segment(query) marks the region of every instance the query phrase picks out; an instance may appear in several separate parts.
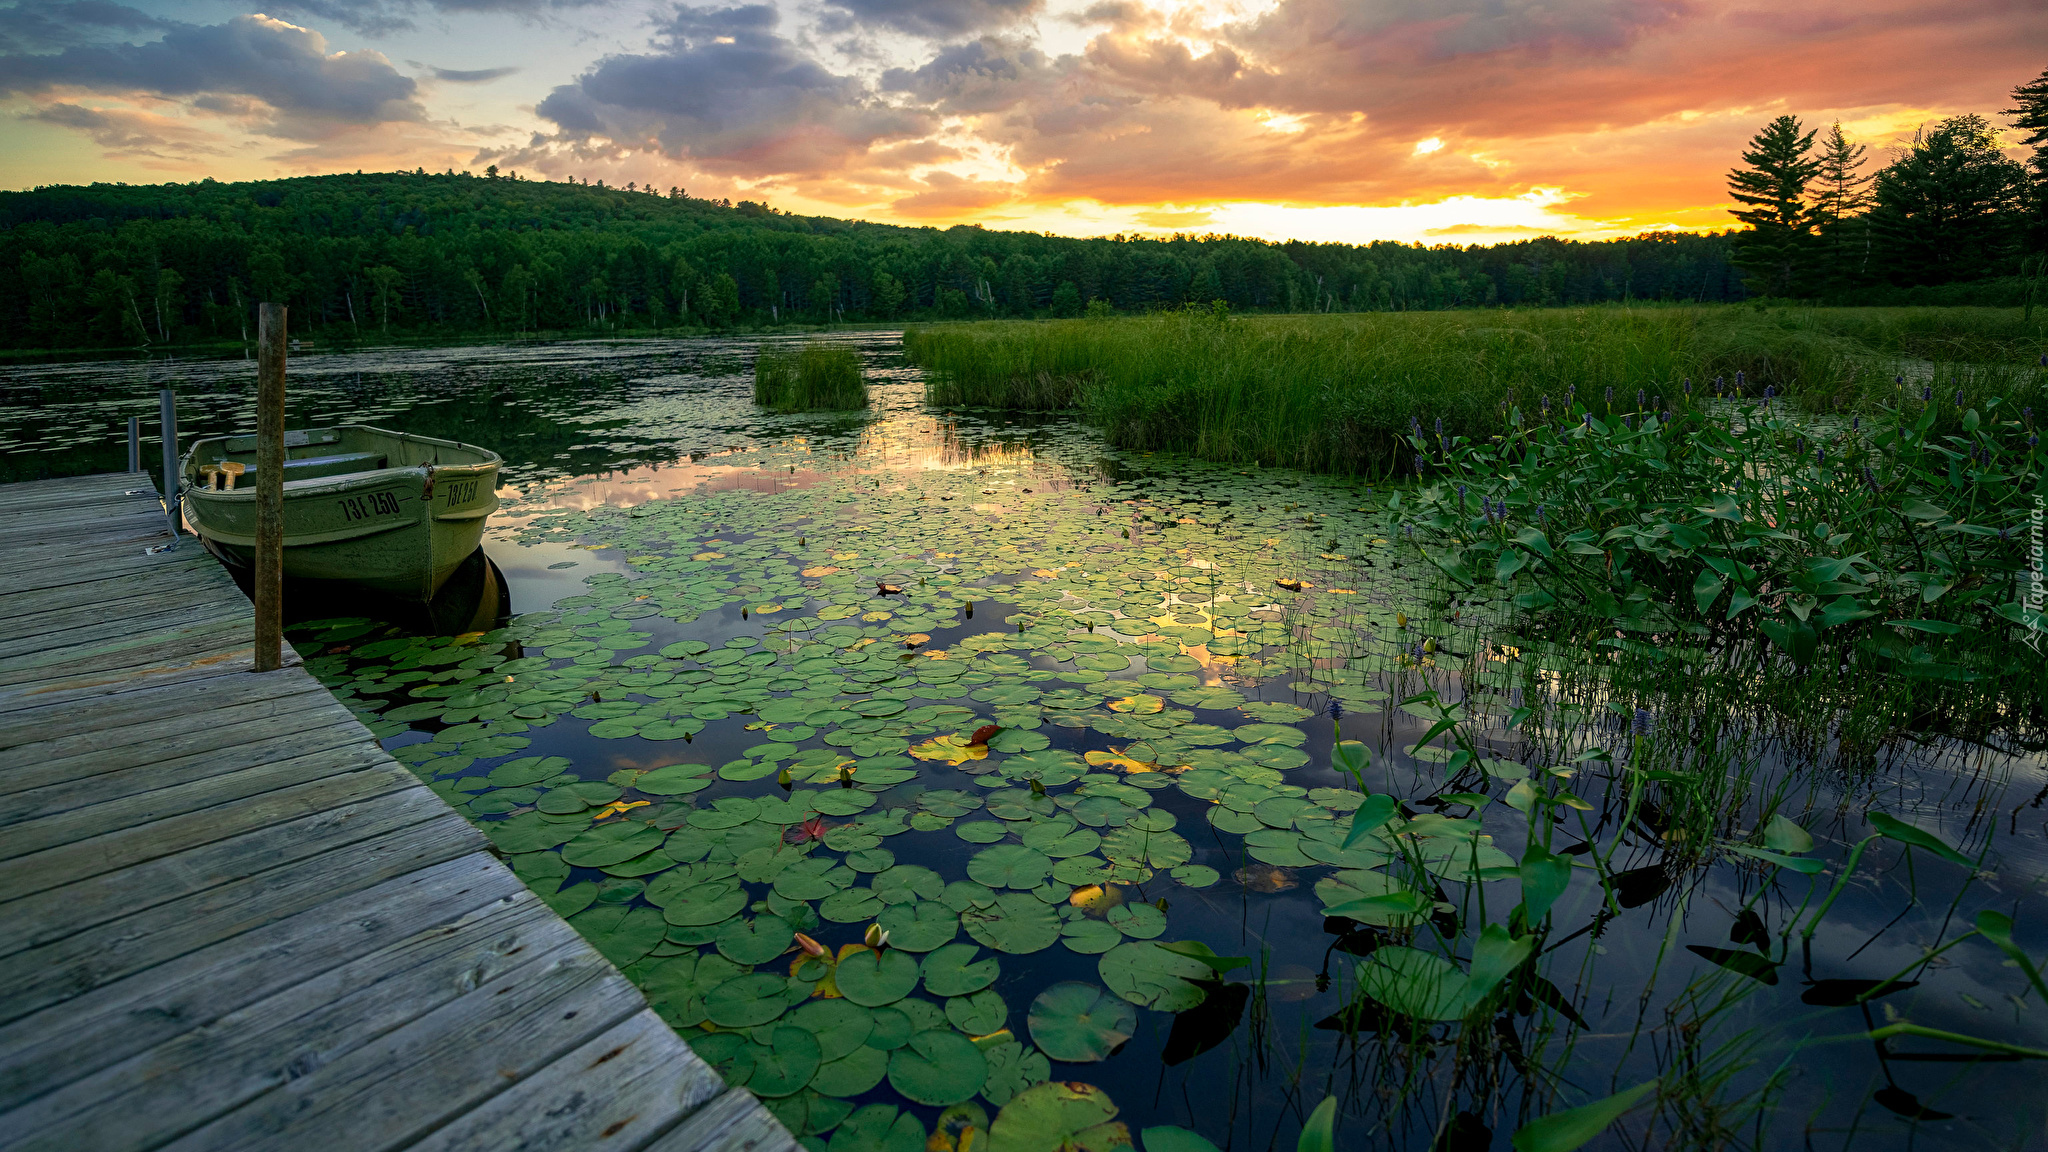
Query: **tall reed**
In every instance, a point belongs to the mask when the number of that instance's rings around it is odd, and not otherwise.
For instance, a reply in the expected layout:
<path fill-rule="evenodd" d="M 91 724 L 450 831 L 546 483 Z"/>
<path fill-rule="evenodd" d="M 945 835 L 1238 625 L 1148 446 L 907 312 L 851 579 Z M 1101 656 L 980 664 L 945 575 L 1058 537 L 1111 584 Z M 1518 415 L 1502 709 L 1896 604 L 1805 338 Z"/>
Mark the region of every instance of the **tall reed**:
<path fill-rule="evenodd" d="M 1768 386 L 1813 408 L 1874 409 L 1927 386 L 2030 403 L 2041 383 L 2030 362 L 2048 349 L 2042 326 L 2023 324 L 2018 310 L 1966 309 L 1757 310 L 1744 308 L 1642 307 L 1566 310 L 1334 315 L 1239 318 L 1199 309 L 1126 319 L 945 325 L 906 332 L 905 354 L 927 371 L 930 403 L 1044 410 L 1077 408 L 1122 448 L 1183 451 L 1206 458 L 1348 473 L 1400 472 L 1409 461 L 1399 439 L 1413 418 L 1443 420 L 1449 433 L 1483 440 L 1503 430 L 1504 401 L 1514 395 L 1533 408 L 1541 396 L 1677 395 L 1689 378 L 1700 396 L 1712 394 L 1717 376 L 1729 392 L 1757 396 Z"/>
<path fill-rule="evenodd" d="M 869 402 L 858 353 L 852 348 L 810 342 L 794 351 L 784 348 L 763 348 L 754 364 L 754 402 L 781 413 L 818 410 L 850 410 L 866 408 Z"/>

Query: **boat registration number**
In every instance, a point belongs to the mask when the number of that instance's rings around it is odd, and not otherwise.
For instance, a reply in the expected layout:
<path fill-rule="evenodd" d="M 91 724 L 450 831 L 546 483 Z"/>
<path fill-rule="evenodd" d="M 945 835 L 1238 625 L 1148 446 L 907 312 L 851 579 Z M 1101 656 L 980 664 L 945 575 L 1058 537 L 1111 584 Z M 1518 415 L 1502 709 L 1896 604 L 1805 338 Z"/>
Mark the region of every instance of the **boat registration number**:
<path fill-rule="evenodd" d="M 337 502 L 348 521 L 359 521 L 381 516 L 398 514 L 400 510 L 396 496 L 389 492 L 375 492 L 357 496 L 343 497 Z"/>
<path fill-rule="evenodd" d="M 469 502 L 476 497 L 480 480 L 473 478 L 449 481 L 446 485 L 447 505 L 451 507 Z"/>

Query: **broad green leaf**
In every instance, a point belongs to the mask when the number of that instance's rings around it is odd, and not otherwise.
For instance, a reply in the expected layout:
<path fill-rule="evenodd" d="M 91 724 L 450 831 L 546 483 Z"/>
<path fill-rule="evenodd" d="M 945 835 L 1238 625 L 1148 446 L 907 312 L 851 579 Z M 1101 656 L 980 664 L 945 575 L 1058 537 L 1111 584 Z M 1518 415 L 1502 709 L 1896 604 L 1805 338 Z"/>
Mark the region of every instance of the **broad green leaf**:
<path fill-rule="evenodd" d="M 1135 1034 L 1137 1015 L 1131 1004 L 1096 984 L 1067 980 L 1049 986 L 1034 999 L 1027 1014 L 1027 1027 L 1033 1043 L 1051 1059 L 1070 1063 L 1099 1061 L 1106 1058 Z"/>
<path fill-rule="evenodd" d="M 1310 1114 L 1297 1141 L 1297 1152 L 1335 1152 L 1334 1126 L 1337 1102 L 1335 1095 L 1324 1098 Z"/>
<path fill-rule="evenodd" d="M 1653 1079 L 1623 1092 L 1580 1107 L 1550 1114 L 1526 1124 L 1512 1135 L 1511 1144 L 1515 1152 L 1573 1152 L 1593 1139 L 1658 1087 L 1658 1081 Z"/>
<path fill-rule="evenodd" d="M 1764 829 L 1764 846 L 1772 851 L 1791 854 L 1802 854 L 1811 850 L 1814 845 L 1813 837 L 1797 824 L 1781 814 L 1774 814 Z"/>
<path fill-rule="evenodd" d="M 1954 863 L 1969 866 L 1972 862 L 1966 857 L 1930 833 L 1887 814 L 1875 811 L 1867 813 L 1866 818 L 1882 835 L 1909 845 L 1922 848 Z"/>
<path fill-rule="evenodd" d="M 916 1103 L 932 1106 L 943 1106 L 964 1102 L 979 1092 L 988 1074 L 987 1062 L 981 1051 L 967 1038 L 951 1030 L 927 1030 L 912 1034 L 908 1043 L 891 1054 L 888 1071 L 889 1083 L 895 1090 Z"/>
<path fill-rule="evenodd" d="M 1106 1094 L 1094 1086 L 1069 1081 L 1037 1084 L 1016 1094 L 1003 1106 L 990 1127 L 989 1152 L 1110 1152 L 1131 1147 L 1131 1140 L 1126 1126 L 1113 1120 L 1119 1110 Z"/>

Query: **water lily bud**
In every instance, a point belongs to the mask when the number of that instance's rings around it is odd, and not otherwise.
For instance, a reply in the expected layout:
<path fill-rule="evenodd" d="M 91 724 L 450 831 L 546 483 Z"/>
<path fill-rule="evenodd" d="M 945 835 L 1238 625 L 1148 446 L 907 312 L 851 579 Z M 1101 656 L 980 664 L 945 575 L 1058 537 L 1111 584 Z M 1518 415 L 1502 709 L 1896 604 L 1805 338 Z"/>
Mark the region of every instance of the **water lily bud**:
<path fill-rule="evenodd" d="M 1034 797 L 1043 797 L 1047 794 L 1043 784 L 1040 780 L 1034 778 L 1030 780 L 1030 791 Z"/>
<path fill-rule="evenodd" d="M 785 789 L 791 788 L 793 784 L 793 774 L 790 768 L 783 768 L 778 775 L 777 780 L 778 784 Z"/>
<path fill-rule="evenodd" d="M 827 956 L 827 949 L 820 943 L 802 933 L 795 933 L 792 938 L 805 954 L 815 958 L 821 958 Z"/>
<path fill-rule="evenodd" d="M 1405 612 L 1397 611 L 1396 616 L 1396 623 L 1398 628 L 1405 629 L 1408 625 L 1408 618 L 1405 614 Z"/>
<path fill-rule="evenodd" d="M 869 926 L 864 936 L 864 942 L 870 947 L 879 951 L 887 947 L 890 934 L 877 923 Z"/>

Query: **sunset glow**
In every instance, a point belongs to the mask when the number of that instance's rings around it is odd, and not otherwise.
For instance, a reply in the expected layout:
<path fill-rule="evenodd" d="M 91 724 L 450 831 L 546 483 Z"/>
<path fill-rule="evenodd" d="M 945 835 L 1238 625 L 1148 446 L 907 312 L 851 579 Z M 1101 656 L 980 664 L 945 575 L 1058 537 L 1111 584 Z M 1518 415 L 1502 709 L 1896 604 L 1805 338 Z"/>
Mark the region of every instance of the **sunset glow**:
<path fill-rule="evenodd" d="M 1838 120 L 1878 156 L 1929 121 L 1966 110 L 1997 114 L 2011 85 L 2048 57 L 2048 26 L 2037 6 L 2005 0 L 1823 2 L 1783 9 L 1737 0 L 1568 0 L 1565 4 L 1308 0 L 1085 3 L 1080 0 L 835 0 L 823 5 L 696 7 L 603 0 L 307 0 L 258 12 L 212 0 L 83 6 L 22 0 L 0 9 L 1 185 L 245 178 L 355 170 L 503 168 L 531 177 L 686 187 L 692 195 L 766 200 L 785 211 L 945 226 L 963 223 L 1070 234 L 1220 232 L 1280 239 L 1473 243 L 1551 234 L 1586 238 L 1730 226 L 1723 176 L 1741 142 L 1767 118 L 1791 110 L 1811 124 Z"/>

